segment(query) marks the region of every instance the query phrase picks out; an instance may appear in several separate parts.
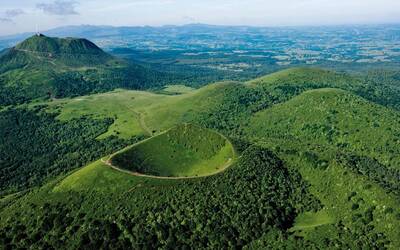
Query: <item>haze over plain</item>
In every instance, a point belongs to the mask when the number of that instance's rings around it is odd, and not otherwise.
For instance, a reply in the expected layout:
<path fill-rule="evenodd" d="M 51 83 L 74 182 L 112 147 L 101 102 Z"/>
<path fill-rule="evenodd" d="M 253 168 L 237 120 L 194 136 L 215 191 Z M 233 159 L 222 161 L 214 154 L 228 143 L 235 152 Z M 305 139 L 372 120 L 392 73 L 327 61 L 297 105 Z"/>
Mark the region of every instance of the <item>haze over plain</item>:
<path fill-rule="evenodd" d="M 195 0 L 191 1 L 175 0 L 153 0 L 149 1 L 139 0 L 132 1 L 122 0 L 109 1 L 101 0 L 26 0 L 18 1 L 4 0 L 0 8 L 0 35 L 5 35 L 31 31 L 35 31 L 37 26 L 39 30 L 45 30 L 60 26 L 85 24 L 123 26 L 138 26 L 149 25 L 153 26 L 170 25 L 179 25 L 191 23 L 204 23 L 220 25 L 284 26 L 313 25 L 371 24 L 392 23 L 398 23 L 400 18 L 400 2 L 393 0 L 340 0 L 336 1 L 320 0 L 297 0 L 267 1 L 255 0 L 245 1 L 231 0 L 203 1 Z"/>

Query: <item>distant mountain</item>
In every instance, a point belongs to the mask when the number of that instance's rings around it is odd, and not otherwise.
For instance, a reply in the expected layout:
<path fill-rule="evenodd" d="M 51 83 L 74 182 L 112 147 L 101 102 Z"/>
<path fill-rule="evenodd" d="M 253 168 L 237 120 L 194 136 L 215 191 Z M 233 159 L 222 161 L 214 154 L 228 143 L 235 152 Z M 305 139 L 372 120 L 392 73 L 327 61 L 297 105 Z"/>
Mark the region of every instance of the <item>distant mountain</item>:
<path fill-rule="evenodd" d="M 16 68 L 24 66 L 38 67 L 47 65 L 68 66 L 73 66 L 77 67 L 84 66 L 106 64 L 116 59 L 106 53 L 93 43 L 85 39 L 66 38 L 64 39 L 48 37 L 40 34 L 33 36 L 18 44 L 4 53 L 0 59 L 0 72 L 3 72 L 11 68 Z"/>
<path fill-rule="evenodd" d="M 0 105 L 6 105 L 22 103 L 37 98 L 53 98 L 74 96 L 107 91 L 117 88 L 144 89 L 162 85 L 162 79 L 169 79 L 166 75 L 114 57 L 105 52 L 89 40 L 73 38 L 55 38 L 42 35 L 34 35 L 10 49 L 6 50 L 0 54 Z"/>
<path fill-rule="evenodd" d="M 98 54 L 104 53 L 101 49 L 91 42 L 85 39 L 78 39 L 70 38 L 66 39 L 54 38 L 49 37 L 39 34 L 24 41 L 16 46 L 15 49 L 22 50 L 27 50 L 35 52 L 50 53 L 58 54 L 62 53 Z"/>
<path fill-rule="evenodd" d="M 97 38 L 113 36 L 129 35 L 136 34 L 145 34 L 150 31 L 155 32 L 161 32 L 167 30 L 198 31 L 208 31 L 211 29 L 224 29 L 228 26 L 223 26 L 200 24 L 190 24 L 181 26 L 173 25 L 167 25 L 158 27 L 146 26 L 122 26 L 118 27 L 112 26 L 81 25 L 64 26 L 44 31 L 44 33 L 50 36 L 61 37 L 66 37 L 70 36 L 74 37 Z M 12 42 L 13 40 L 18 41 L 25 39 L 34 35 L 31 31 L 26 33 L 6 36 L 0 37 L 0 41 L 5 41 Z"/>
<path fill-rule="evenodd" d="M 64 26 L 48 30 L 43 32 L 49 36 L 66 38 L 67 37 L 83 37 L 94 41 L 99 42 L 106 38 L 113 41 L 113 43 L 120 42 L 121 38 L 137 40 L 135 39 L 153 39 L 159 36 L 169 36 L 182 35 L 191 37 L 204 34 L 219 34 L 225 32 L 234 34 L 238 32 L 255 30 L 259 31 L 261 28 L 242 26 L 225 26 L 201 24 L 189 24 L 181 26 L 173 25 L 168 25 L 156 27 L 150 26 L 120 26 L 122 27 L 108 26 L 82 25 L 68 26 Z M 29 38 L 35 34 L 31 32 L 0 37 L 0 49 L 15 46 L 20 41 Z"/>
<path fill-rule="evenodd" d="M 153 32 L 161 28 L 147 27 L 122 27 L 104 26 L 82 25 L 77 26 L 65 26 L 45 31 L 43 32 L 49 36 L 58 37 L 84 37 L 88 39 L 102 38 L 107 37 L 123 36 L 129 34 L 146 34 L 151 31 Z M 9 47 L 14 46 L 20 41 L 31 37 L 36 34 L 30 32 L 19 34 L 0 37 L 0 49 Z"/>

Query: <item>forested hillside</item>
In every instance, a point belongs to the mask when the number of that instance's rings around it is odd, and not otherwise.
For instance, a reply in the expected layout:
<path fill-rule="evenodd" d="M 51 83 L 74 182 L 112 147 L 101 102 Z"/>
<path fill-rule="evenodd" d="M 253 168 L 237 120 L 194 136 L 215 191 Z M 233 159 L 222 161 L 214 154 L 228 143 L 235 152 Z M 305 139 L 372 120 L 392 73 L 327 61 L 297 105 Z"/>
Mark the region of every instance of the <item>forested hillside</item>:
<path fill-rule="evenodd" d="M 146 180 L 116 172 L 99 163 L 77 172 L 58 184 L 47 185 L 39 193 L 29 195 L 29 203 L 16 202 L 3 210 L 2 223 L 1 240 L 3 245 L 23 247 L 27 246 L 27 242 L 33 242 L 33 246 L 40 248 L 44 247 L 79 248 L 91 247 L 98 248 L 128 248 L 132 246 L 140 246 L 147 249 L 162 247 L 167 248 L 205 248 L 217 248 L 242 247 L 266 233 L 283 234 L 292 223 L 296 213 L 320 208 L 320 204 L 307 192 L 307 186 L 301 179 L 300 174 L 288 170 L 283 163 L 270 152 L 253 146 L 245 152 L 237 165 L 223 174 L 203 179 L 187 181 L 168 181 Z M 25 213 L 21 216 L 14 214 L 15 208 L 23 206 Z M 33 216 L 38 219 L 32 225 L 22 222 Z M 63 238 L 54 236 L 62 232 Z M 98 183 L 95 178 L 101 178 L 102 182 Z M 14 217 L 13 221 L 5 219 Z M 113 187 L 113 192 L 108 188 Z"/>
<path fill-rule="evenodd" d="M 76 168 L 84 165 L 106 154 L 111 153 L 124 146 L 136 141 L 136 138 L 128 140 L 122 140 L 115 137 L 110 137 L 104 140 L 96 140 L 96 137 L 105 132 L 112 122 L 112 119 L 94 120 L 87 117 L 83 117 L 66 122 L 62 122 L 55 120 L 56 114 L 49 114 L 44 111 L 45 107 L 39 106 L 32 110 L 20 109 L 10 109 L 0 113 L 0 150 L 2 153 L 0 156 L 0 193 L 7 193 L 19 191 L 43 184 L 43 181 L 48 180 Z"/>
<path fill-rule="evenodd" d="M 35 99 L 47 99 L 69 97 L 108 91 L 118 88 L 139 89 L 148 89 L 165 85 L 171 81 L 172 76 L 119 59 L 107 54 L 90 41 L 82 39 L 67 38 L 63 39 L 47 37 L 43 35 L 35 35 L 1 54 L 0 59 L 0 106 L 25 103 Z"/>
<path fill-rule="evenodd" d="M 0 244 L 11 249 L 29 247 L 37 248 L 154 249 L 186 248 L 235 249 L 398 249 L 400 245 L 399 159 L 400 139 L 399 85 L 396 72 L 379 71 L 356 75 L 315 68 L 292 68 L 246 82 L 222 82 L 195 89 L 172 86 L 153 92 L 125 90 L 32 103 L 2 109 L 0 113 L 1 151 L 2 197 L 0 201 Z"/>

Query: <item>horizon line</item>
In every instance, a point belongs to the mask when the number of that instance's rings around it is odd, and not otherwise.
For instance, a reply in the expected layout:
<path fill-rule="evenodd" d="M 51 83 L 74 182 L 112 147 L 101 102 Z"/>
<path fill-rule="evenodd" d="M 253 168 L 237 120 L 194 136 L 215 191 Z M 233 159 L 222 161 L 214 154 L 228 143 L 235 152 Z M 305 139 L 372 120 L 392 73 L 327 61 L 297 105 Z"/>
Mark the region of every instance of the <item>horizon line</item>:
<path fill-rule="evenodd" d="M 101 25 L 87 24 L 67 25 L 59 26 L 42 31 L 38 31 L 41 33 L 50 32 L 58 29 L 70 27 L 90 27 L 119 28 L 158 28 L 173 27 L 198 26 L 211 26 L 215 27 L 238 28 L 246 28 L 244 27 L 253 28 L 268 28 L 272 29 L 287 28 L 305 28 L 312 27 L 316 28 L 321 27 L 343 27 L 382 26 L 392 26 L 399 25 L 400 27 L 400 22 L 383 22 L 381 23 L 354 23 L 332 24 L 310 24 L 288 25 L 251 25 L 232 25 L 204 23 L 198 23 L 176 24 L 150 25 Z M 27 32 L 22 32 L 3 35 L 0 35 L 0 39 L 9 37 L 33 34 L 38 33 L 34 31 L 25 31 Z"/>

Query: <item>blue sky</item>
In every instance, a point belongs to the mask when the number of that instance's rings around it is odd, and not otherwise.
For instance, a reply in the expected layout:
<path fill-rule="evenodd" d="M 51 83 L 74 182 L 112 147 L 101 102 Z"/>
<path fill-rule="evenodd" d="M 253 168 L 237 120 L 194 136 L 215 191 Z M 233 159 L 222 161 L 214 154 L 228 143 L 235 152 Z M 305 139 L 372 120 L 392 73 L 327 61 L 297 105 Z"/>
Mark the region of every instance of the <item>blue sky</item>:
<path fill-rule="evenodd" d="M 77 25 L 81 24 L 127 26 L 135 26 L 148 25 L 157 26 L 169 24 L 176 24 L 199 23 L 233 25 L 276 26 L 319 25 L 352 24 L 400 23 L 400 0 L 394 0 L 106 0 L 1 0 L 0 11 L 0 35 L 13 34 L 28 31 L 35 31 L 37 25 L 41 31 L 64 25 Z"/>

